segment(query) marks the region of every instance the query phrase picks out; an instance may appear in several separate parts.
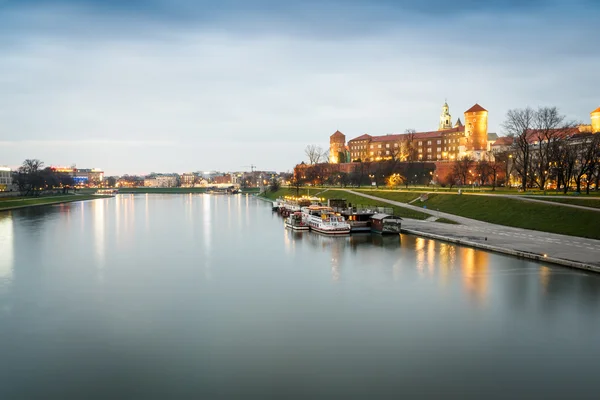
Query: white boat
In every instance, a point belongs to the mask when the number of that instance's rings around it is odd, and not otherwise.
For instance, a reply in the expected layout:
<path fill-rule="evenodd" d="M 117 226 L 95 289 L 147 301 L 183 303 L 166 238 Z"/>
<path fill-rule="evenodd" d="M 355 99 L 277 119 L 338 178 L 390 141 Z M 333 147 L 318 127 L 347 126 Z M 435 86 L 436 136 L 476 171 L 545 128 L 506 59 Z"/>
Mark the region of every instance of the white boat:
<path fill-rule="evenodd" d="M 111 196 L 115 196 L 119 193 L 118 189 L 98 189 L 94 194 L 94 195 Z"/>
<path fill-rule="evenodd" d="M 285 220 L 285 226 L 293 230 L 301 231 L 305 231 L 309 230 L 309 226 L 303 221 L 301 212 L 295 212 L 287 217 Z"/>
<path fill-rule="evenodd" d="M 304 222 L 309 226 L 311 230 L 321 233 L 331 235 L 342 235 L 350 233 L 351 227 L 345 220 L 344 217 L 332 211 L 331 207 L 317 206 L 310 206 L 302 208 L 302 217 Z"/>

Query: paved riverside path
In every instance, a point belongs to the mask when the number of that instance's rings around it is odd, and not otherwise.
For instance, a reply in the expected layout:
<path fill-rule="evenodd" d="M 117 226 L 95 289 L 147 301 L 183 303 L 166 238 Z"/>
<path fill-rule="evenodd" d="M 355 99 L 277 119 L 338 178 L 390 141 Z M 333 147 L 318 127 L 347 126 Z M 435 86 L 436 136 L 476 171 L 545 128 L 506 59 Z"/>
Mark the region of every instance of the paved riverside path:
<path fill-rule="evenodd" d="M 511 227 L 485 222 L 438 211 L 423 208 L 346 189 L 350 193 L 397 206 L 449 219 L 459 223 L 460 225 L 410 219 L 403 219 L 402 230 L 408 233 L 414 234 L 504 253 L 539 260 L 600 272 L 600 240 L 590 239 Z"/>

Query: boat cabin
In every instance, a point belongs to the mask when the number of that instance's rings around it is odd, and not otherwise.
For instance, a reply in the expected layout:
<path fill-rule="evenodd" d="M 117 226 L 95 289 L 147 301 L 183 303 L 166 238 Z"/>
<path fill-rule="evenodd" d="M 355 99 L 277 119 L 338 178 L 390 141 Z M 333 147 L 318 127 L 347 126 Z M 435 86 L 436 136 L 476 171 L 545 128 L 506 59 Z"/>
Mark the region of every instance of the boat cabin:
<path fill-rule="evenodd" d="M 371 225 L 371 230 L 372 232 L 384 234 L 391 233 L 399 234 L 401 231 L 401 218 L 388 214 L 381 213 L 377 213 L 370 217 Z"/>

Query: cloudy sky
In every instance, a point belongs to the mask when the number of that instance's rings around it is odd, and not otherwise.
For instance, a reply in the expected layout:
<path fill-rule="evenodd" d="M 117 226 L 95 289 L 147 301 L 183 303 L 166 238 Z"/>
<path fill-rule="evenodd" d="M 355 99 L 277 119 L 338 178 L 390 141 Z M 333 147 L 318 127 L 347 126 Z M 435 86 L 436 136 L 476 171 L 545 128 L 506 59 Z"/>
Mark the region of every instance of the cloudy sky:
<path fill-rule="evenodd" d="M 500 125 L 508 108 L 556 104 L 569 118 L 589 123 L 589 112 L 600 105 L 600 53 L 598 49 L 600 4 L 597 0 L 553 1 L 488 1 L 304 0 L 300 1 L 242 0 L 88 0 L 56 1 L 0 0 L 0 165 L 18 166 L 25 158 L 39 158 L 47 164 L 102 168 L 109 174 L 249 169 L 242 166 L 253 164 L 260 169 L 286 171 L 305 158 L 303 150 L 308 143 L 327 147 L 328 136 L 338 129 L 351 138 L 366 133 L 374 135 L 401 132 L 406 129 L 435 130 L 443 102 L 447 98 L 454 120 L 477 101 L 489 110 L 490 130 L 501 133 Z"/>

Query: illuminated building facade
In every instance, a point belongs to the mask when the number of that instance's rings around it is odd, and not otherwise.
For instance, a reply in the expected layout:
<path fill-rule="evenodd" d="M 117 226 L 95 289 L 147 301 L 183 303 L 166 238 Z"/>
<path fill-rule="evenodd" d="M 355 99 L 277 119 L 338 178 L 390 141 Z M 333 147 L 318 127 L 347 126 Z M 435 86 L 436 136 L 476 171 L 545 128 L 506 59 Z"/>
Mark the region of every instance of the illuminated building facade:
<path fill-rule="evenodd" d="M 55 172 L 69 175 L 73 177 L 74 184 L 77 185 L 100 184 L 104 179 L 104 172 L 100 169 L 95 168 L 89 169 L 79 169 L 75 167 L 70 167 L 50 166 L 51 170 Z"/>
<path fill-rule="evenodd" d="M 157 175 L 144 179 L 144 187 L 158 187 L 162 188 L 171 187 L 176 187 L 178 183 L 177 181 L 177 177 L 172 175 Z"/>
<path fill-rule="evenodd" d="M 373 136 L 365 134 L 348 141 L 349 161 L 377 161 L 395 159 L 401 161 L 430 161 L 453 160 L 469 154 L 476 159 L 482 158 L 484 153 L 488 151 L 488 111 L 478 104 L 464 112 L 464 126 L 460 118 L 453 124 L 448 104 L 444 102 L 437 131 L 431 131 Z M 342 145 L 339 140 L 345 136 L 338 131 L 330 137 L 331 158 Z"/>
<path fill-rule="evenodd" d="M 0 166 L 0 191 L 4 191 L 9 190 L 9 189 L 12 184 L 12 172 L 10 168 Z"/>

